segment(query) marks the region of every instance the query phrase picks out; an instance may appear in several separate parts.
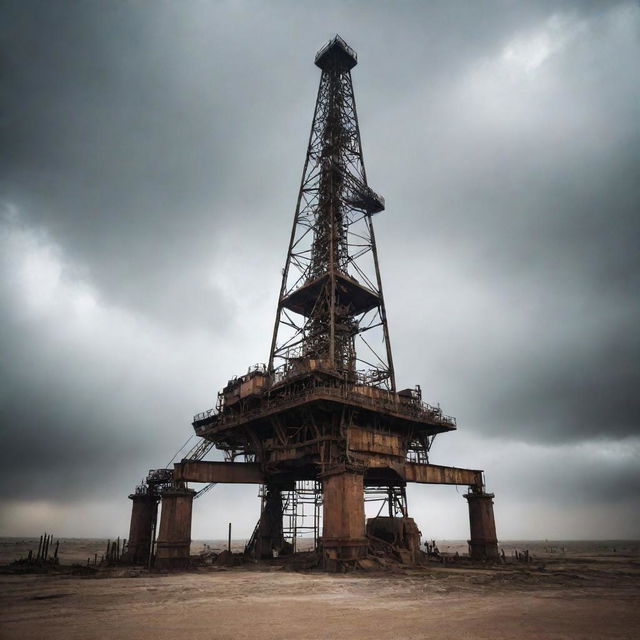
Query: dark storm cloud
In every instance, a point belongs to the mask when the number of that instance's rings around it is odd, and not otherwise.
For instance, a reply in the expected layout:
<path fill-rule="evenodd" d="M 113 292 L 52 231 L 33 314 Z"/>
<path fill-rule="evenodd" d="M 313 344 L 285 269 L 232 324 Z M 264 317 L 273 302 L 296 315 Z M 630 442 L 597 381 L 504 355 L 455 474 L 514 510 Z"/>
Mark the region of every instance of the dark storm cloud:
<path fill-rule="evenodd" d="M 640 9 L 632 2 L 479 2 L 402 3 L 100 2 L 1 2 L 0 32 L 3 60 L 0 170 L 3 241 L 14 252 L 3 264 L 0 385 L 3 463 L 20 496 L 92 495 L 104 490 L 105 477 L 123 495 L 148 467 L 165 463 L 189 433 L 189 415 L 214 404 L 216 386 L 264 357 L 318 79 L 312 55 L 337 30 L 361 55 L 354 79 L 369 179 L 389 205 L 376 222 L 398 376 L 408 384 L 422 383 L 428 401 L 439 401 L 460 419 L 461 430 L 501 448 L 500 438 L 537 445 L 554 442 L 576 447 L 600 439 L 614 441 L 637 434 L 640 412 L 638 404 L 640 229 L 640 88 L 635 66 L 639 51 Z M 620 493 L 630 465 L 617 454 L 591 462 L 600 470 L 599 501 Z M 572 489 L 579 490 L 588 472 L 577 462 L 568 467 Z M 452 445 L 443 463 L 458 464 Z M 61 276 L 50 283 L 46 275 L 57 268 Z"/>
<path fill-rule="evenodd" d="M 151 34 L 143 10 L 125 3 L 43 3 L 15 8 L 16 18 L 5 22 L 4 36 L 7 58 L 8 111 L 2 128 L 5 148 L 3 172 L 11 186 L 5 197 L 20 201 L 32 222 L 46 224 L 71 254 L 87 264 L 97 282 L 113 296 L 152 313 L 169 315 L 185 304 L 165 305 L 164 300 L 184 297 L 182 281 L 191 282 L 192 308 L 201 297 L 195 273 L 175 275 L 176 262 L 191 252 L 202 255 L 215 247 L 216 236 L 211 233 L 192 233 L 203 221 L 199 217 L 185 225 L 184 211 L 206 214 L 210 184 L 215 192 L 225 192 L 224 159 L 211 150 L 232 145 L 214 105 L 199 100 L 188 76 L 174 71 L 163 54 L 161 33 Z M 145 43 L 155 34 L 157 46 L 149 49 Z M 207 314 L 217 325 L 228 318 Z M 208 308 L 196 309 L 202 317 Z"/>
<path fill-rule="evenodd" d="M 503 387 L 504 397 L 498 423 L 494 425 L 495 432 L 502 433 L 510 426 L 512 435 L 528 440 L 566 441 L 580 439 L 614 439 L 621 436 L 638 435 L 640 420 L 639 378 L 637 370 L 640 359 L 640 343 L 635 324 L 618 322 L 611 330 L 583 338 L 583 343 L 570 352 L 545 355 L 536 359 L 529 370 L 525 369 L 517 378 L 508 380 Z"/>
<path fill-rule="evenodd" d="M 363 23 L 362 43 L 370 42 L 368 54 L 374 73 L 373 91 L 402 90 L 421 76 L 426 82 L 450 73 L 516 28 L 538 21 L 548 10 L 544 6 L 515 8 L 509 3 L 498 3 L 494 11 L 439 3 L 426 12 L 419 4 L 315 7 L 303 4 L 193 3 L 187 12 L 178 2 L 152 7 L 144 3 L 26 3 L 9 3 L 2 33 L 5 52 L 4 173 L 10 186 L 7 197 L 23 201 L 28 218 L 51 227 L 63 247 L 90 267 L 94 279 L 114 297 L 160 317 L 175 317 L 184 304 L 166 306 L 165 299 L 174 296 L 198 305 L 197 317 L 218 324 L 231 320 L 198 303 L 205 289 L 200 285 L 207 257 L 221 249 L 226 226 L 234 223 L 240 209 L 248 216 L 281 205 L 290 211 L 292 198 L 274 198 L 282 185 L 295 194 L 295 174 L 303 153 L 297 140 L 304 140 L 310 109 L 294 109 L 303 89 L 307 91 L 301 104 L 308 105 L 315 81 L 303 52 L 310 48 L 312 33 L 321 42 L 332 31 L 318 25 Z M 284 177 L 279 171 L 281 157 L 298 159 Z M 284 142 L 293 124 L 299 135 Z"/>
<path fill-rule="evenodd" d="M 394 306 L 391 292 L 390 317 L 394 320 L 394 308 L 415 308 L 415 290 L 425 293 L 421 329 L 429 355 L 426 366 L 435 368 L 426 387 L 437 386 L 442 367 L 452 371 L 451 411 L 459 407 L 470 428 L 496 436 L 507 436 L 530 441 L 578 441 L 594 437 L 611 438 L 639 433 L 640 409 L 638 402 L 640 347 L 636 328 L 640 314 L 640 252 L 640 126 L 640 88 L 634 68 L 639 36 L 638 7 L 621 5 L 617 12 L 574 15 L 572 21 L 553 20 L 538 26 L 537 32 L 513 35 L 510 60 L 504 43 L 469 67 L 456 88 L 428 106 L 424 121 L 442 123 L 417 132 L 409 148 L 421 168 L 422 186 L 403 185 L 400 206 L 423 214 L 412 219 L 410 237 L 406 228 L 389 228 L 392 245 L 405 244 L 404 253 L 422 256 L 404 278 L 407 294 Z M 475 298 L 466 305 L 447 296 L 444 307 L 439 278 L 462 297 L 474 287 L 486 292 L 490 304 Z M 464 280 L 450 273 L 465 271 Z M 527 67 L 539 57 L 539 68 Z"/>
<path fill-rule="evenodd" d="M 166 462 L 180 437 L 180 426 L 186 427 L 190 410 L 179 399 L 168 395 L 156 378 L 153 368 L 172 365 L 162 354 L 161 335 L 156 335 L 158 353 L 149 355 L 145 344 L 132 344 L 131 330 L 136 328 L 127 317 L 117 312 L 94 314 L 90 309 L 74 317 L 68 307 L 83 303 L 83 296 L 91 293 L 79 291 L 69 305 L 64 301 L 56 308 L 56 301 L 46 302 L 51 293 L 58 299 L 69 295 L 64 286 L 51 288 L 36 287 L 32 311 L 16 310 L 21 301 L 15 294 L 23 290 L 20 282 L 2 282 L 0 297 L 4 311 L 0 323 L 3 365 L 0 369 L 0 462 L 11 480 L 0 488 L 2 498 L 72 499 L 92 494 L 100 494 L 117 483 L 122 471 L 141 465 L 139 476 L 143 475 L 144 467 Z M 9 244 L 2 241 L 2 250 L 8 253 L 1 262 L 4 271 L 18 256 Z M 31 267 L 53 271 L 56 266 L 54 261 Z M 121 322 L 126 328 L 112 332 L 109 322 Z M 13 249 L 30 251 L 24 243 Z M 36 256 L 35 260 L 46 260 L 46 255 Z M 84 303 L 93 307 L 92 299 Z"/>
<path fill-rule="evenodd" d="M 640 350 L 637 325 L 640 314 L 640 267 L 637 248 L 640 244 L 639 190 L 640 138 L 637 131 L 629 131 L 614 148 L 602 158 L 601 164 L 585 170 L 573 161 L 564 165 L 550 157 L 547 181 L 530 177 L 536 173 L 524 161 L 518 171 L 502 165 L 495 175 L 506 175 L 511 181 L 505 198 L 489 194 L 481 198 L 482 210 L 471 203 L 471 214 L 462 226 L 473 240 L 470 247 L 462 237 L 464 260 L 473 264 L 474 277 L 491 284 L 487 286 L 501 292 L 496 302 L 500 306 L 477 320 L 474 350 L 483 353 L 487 373 L 499 368 L 499 394 L 495 389 L 495 376 L 479 381 L 476 397 L 484 398 L 472 419 L 484 421 L 486 432 L 496 435 L 506 433 L 531 441 L 562 441 L 638 434 L 640 407 L 638 399 Z M 521 331 L 511 339 L 504 333 L 496 339 L 503 345 L 493 343 L 490 324 L 496 321 L 494 313 L 521 317 Z M 494 353 L 482 347 L 486 335 Z M 488 210 L 504 212 L 500 218 Z M 465 232 L 457 229 L 448 238 Z"/>

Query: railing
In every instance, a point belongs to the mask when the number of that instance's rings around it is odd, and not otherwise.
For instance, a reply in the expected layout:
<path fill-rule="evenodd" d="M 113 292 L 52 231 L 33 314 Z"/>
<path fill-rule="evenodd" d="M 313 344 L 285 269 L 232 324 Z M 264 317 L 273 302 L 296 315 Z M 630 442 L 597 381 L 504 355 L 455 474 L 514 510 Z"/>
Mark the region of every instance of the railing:
<path fill-rule="evenodd" d="M 284 408 L 288 405 L 298 404 L 303 398 L 311 399 L 313 395 L 321 394 L 348 401 L 353 401 L 361 405 L 369 406 L 374 409 L 385 409 L 413 418 L 428 418 L 435 424 L 449 428 L 456 428 L 456 421 L 454 417 L 443 414 L 440 408 L 421 402 L 404 402 L 398 399 L 397 395 L 389 393 L 387 398 L 383 397 L 374 398 L 342 387 L 336 387 L 317 384 L 296 393 L 268 398 L 257 408 L 237 414 L 226 414 L 215 409 L 210 409 L 194 416 L 194 423 L 211 418 L 219 425 L 234 421 L 238 418 L 245 420 L 256 418 L 269 409 Z M 200 425 L 195 428 L 198 435 L 206 431 L 208 425 Z"/>
<path fill-rule="evenodd" d="M 429 462 L 428 452 L 424 449 L 408 449 L 405 458 L 406 461 L 409 462 L 421 464 L 428 464 Z"/>
<path fill-rule="evenodd" d="M 292 365 L 292 361 L 302 357 L 302 354 L 298 355 L 290 355 L 289 353 L 285 356 L 280 356 L 288 361 L 280 365 L 271 373 L 271 388 L 281 383 L 309 373 L 309 369 L 297 369 Z M 388 369 L 378 369 L 372 368 L 353 371 L 349 371 L 347 375 L 351 383 L 355 385 L 373 386 L 390 378 L 390 373 Z M 318 365 L 315 370 L 335 375 L 337 374 L 336 369 L 326 366 Z M 361 286 L 363 286 L 357 279 L 348 274 L 341 272 L 345 276 Z"/>
<path fill-rule="evenodd" d="M 136 486 L 134 491 L 135 495 L 149 495 L 150 493 L 150 489 L 148 485 L 144 483 L 143 483 Z"/>
<path fill-rule="evenodd" d="M 172 482 L 173 478 L 173 470 L 164 468 L 162 469 L 154 469 L 150 470 L 146 479 L 146 484 L 163 484 Z"/>
<path fill-rule="evenodd" d="M 193 419 L 193 422 L 197 422 L 204 419 L 208 418 L 220 412 L 215 408 L 210 409 L 200 413 L 196 414 Z"/>

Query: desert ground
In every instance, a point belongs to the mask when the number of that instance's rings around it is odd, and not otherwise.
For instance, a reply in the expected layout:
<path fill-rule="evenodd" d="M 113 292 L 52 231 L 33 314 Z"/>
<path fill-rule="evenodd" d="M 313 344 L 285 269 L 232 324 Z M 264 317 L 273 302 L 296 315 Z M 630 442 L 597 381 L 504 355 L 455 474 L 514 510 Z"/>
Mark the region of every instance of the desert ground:
<path fill-rule="evenodd" d="M 640 638 L 640 546 L 636 543 L 523 543 L 503 544 L 508 563 L 489 567 L 453 561 L 434 561 L 424 568 L 401 568 L 331 575 L 314 571 L 291 571 L 277 564 L 250 564 L 229 568 L 206 566 L 180 573 L 150 573 L 144 569 L 119 567 L 95 571 L 67 570 L 47 574 L 17 573 L 9 564 L 0 574 L 0 637 L 4 639 L 104 639 L 159 640 L 180 638 L 199 639 L 401 639 L 409 638 L 494 640 L 513 639 L 535 640 Z M 83 562 L 106 547 L 106 540 L 61 541 L 61 563 Z M 10 562 L 33 546 L 32 540 L 4 539 L 0 541 L 0 564 Z M 513 548 L 529 549 L 535 559 L 527 565 L 510 560 Z M 465 547 L 460 543 L 439 541 L 439 549 L 452 553 Z M 201 542 L 192 545 L 192 554 L 197 554 L 205 545 Z M 208 541 L 209 547 L 222 548 L 222 542 Z M 241 540 L 233 545 L 240 550 Z"/>

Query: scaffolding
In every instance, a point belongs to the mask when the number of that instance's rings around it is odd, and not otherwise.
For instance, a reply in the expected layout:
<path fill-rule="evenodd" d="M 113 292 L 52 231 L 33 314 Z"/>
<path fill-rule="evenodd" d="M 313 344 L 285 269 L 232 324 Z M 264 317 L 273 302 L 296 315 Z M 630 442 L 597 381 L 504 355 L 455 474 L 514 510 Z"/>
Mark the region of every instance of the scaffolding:
<path fill-rule="evenodd" d="M 403 486 L 370 486 L 365 488 L 365 502 L 371 502 L 380 503 L 380 507 L 377 513 L 376 517 L 381 516 L 386 505 L 387 508 L 387 515 L 390 517 L 399 517 L 404 518 L 408 517 L 407 507 L 406 488 Z"/>
<path fill-rule="evenodd" d="M 296 482 L 294 490 L 283 492 L 283 538 L 291 544 L 293 553 L 300 551 L 316 551 L 319 547 L 319 540 L 321 528 L 322 507 L 322 486 L 320 482 L 304 480 Z M 311 540 L 312 545 L 300 544 L 302 539 L 306 541 Z"/>

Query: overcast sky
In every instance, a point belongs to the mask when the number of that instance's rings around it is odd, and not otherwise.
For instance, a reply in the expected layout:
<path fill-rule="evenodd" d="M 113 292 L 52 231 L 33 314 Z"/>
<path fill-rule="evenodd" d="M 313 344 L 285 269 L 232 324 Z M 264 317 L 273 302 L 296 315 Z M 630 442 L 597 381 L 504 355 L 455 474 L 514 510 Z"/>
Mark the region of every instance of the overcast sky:
<path fill-rule="evenodd" d="M 163 467 L 192 434 L 192 415 L 211 406 L 227 379 L 268 358 L 271 328 L 320 73 L 313 63 L 315 52 L 337 32 L 358 52 L 359 65 L 352 71 L 369 184 L 386 198 L 387 210 L 374 219 L 399 387 L 422 385 L 424 399 L 458 418 L 458 432 L 436 438 L 432 462 L 485 469 L 488 488 L 494 493 L 499 538 L 640 538 L 640 6 L 637 2 L 521 1 L 370 2 L 56 1 L 0 1 L 1 92 L 0 103 L 0 405 L 1 435 L 0 535 L 127 536 L 130 508 L 127 495 L 150 468 Z M 193 538 L 223 537 L 231 520 L 237 537 L 250 535 L 259 509 L 256 486 L 218 486 L 194 504 Z M 426 536 L 464 539 L 469 535 L 465 501 L 455 487 L 411 486 L 409 510 Z"/>

